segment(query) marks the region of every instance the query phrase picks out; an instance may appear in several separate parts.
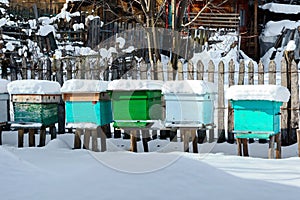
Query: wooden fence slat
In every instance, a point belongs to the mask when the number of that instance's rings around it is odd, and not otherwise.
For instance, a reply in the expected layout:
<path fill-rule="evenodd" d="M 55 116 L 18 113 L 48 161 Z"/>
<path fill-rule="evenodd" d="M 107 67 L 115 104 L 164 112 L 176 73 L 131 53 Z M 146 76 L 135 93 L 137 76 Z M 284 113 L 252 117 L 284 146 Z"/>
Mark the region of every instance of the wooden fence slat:
<path fill-rule="evenodd" d="M 276 85 L 276 63 L 272 60 L 269 65 L 269 84 Z"/>
<path fill-rule="evenodd" d="M 233 123 L 234 122 L 233 119 L 234 115 L 232 106 L 229 100 L 228 103 L 228 126 L 227 131 L 228 135 L 227 142 L 232 144 L 234 143 L 234 139 L 233 128 L 234 130 Z M 229 70 L 228 79 L 229 87 L 234 85 L 235 83 L 235 68 L 234 61 L 231 59 L 229 63 Z"/>
<path fill-rule="evenodd" d="M 290 138 L 289 140 L 290 144 L 294 143 L 297 141 L 296 136 L 296 131 L 299 127 L 299 110 L 300 106 L 299 101 L 299 94 L 298 67 L 295 61 L 293 60 L 292 59 L 291 66 L 291 91 L 290 91 L 292 95 L 291 96 L 291 111 L 290 109 L 291 115 L 291 127 Z"/>
<path fill-rule="evenodd" d="M 214 83 L 215 82 L 214 78 L 215 80 L 215 66 L 213 63 L 212 65 L 208 65 L 208 82 L 210 82 Z M 214 141 L 214 130 L 213 128 L 208 131 L 209 139 L 208 137 L 208 142 L 211 143 Z"/>
<path fill-rule="evenodd" d="M 240 63 L 239 68 L 238 84 L 239 85 L 243 85 L 244 84 L 245 70 L 245 63 L 243 59 Z"/>
<path fill-rule="evenodd" d="M 249 85 L 253 85 L 254 83 L 254 65 L 252 61 L 250 61 L 248 65 L 248 83 Z"/>
<path fill-rule="evenodd" d="M 197 63 L 197 80 L 203 80 L 204 76 L 204 66 L 202 62 L 201 61 L 200 59 Z M 214 64 L 210 61 L 208 65 L 209 66 L 213 65 Z"/>
<path fill-rule="evenodd" d="M 225 142 L 225 133 L 224 116 L 224 106 L 225 108 L 224 101 L 224 63 L 221 61 L 218 66 L 218 141 L 217 141 L 218 143 Z"/>
<path fill-rule="evenodd" d="M 258 84 L 263 85 L 264 83 L 264 66 L 261 60 L 260 61 L 258 65 Z"/>

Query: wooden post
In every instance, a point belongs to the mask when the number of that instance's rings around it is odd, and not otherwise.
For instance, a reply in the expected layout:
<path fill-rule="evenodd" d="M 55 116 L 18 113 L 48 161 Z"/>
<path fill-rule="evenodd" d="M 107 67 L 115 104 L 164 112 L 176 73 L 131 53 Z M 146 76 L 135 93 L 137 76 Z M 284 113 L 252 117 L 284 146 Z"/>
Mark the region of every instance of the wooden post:
<path fill-rule="evenodd" d="M 300 157 L 300 130 L 297 130 L 297 137 L 298 151 L 298 157 Z"/>
<path fill-rule="evenodd" d="M 42 147 L 45 146 L 46 140 L 46 127 L 44 126 L 43 125 L 40 129 L 40 141 L 38 147 Z"/>
<path fill-rule="evenodd" d="M 238 84 L 239 85 L 243 85 L 244 83 L 245 69 L 245 64 L 243 59 L 240 63 L 239 68 Z"/>
<path fill-rule="evenodd" d="M 242 140 L 243 150 L 243 156 L 248 157 L 249 156 L 248 149 L 248 143 L 247 139 L 240 139 Z"/>
<path fill-rule="evenodd" d="M 258 65 L 258 84 L 260 85 L 264 85 L 264 66 L 262 62 L 260 61 Z M 259 143 L 267 143 L 267 140 L 265 139 L 259 139 Z"/>
<path fill-rule="evenodd" d="M 227 128 L 228 135 L 227 142 L 233 144 L 234 142 L 234 136 L 233 132 L 234 126 L 233 121 L 234 123 L 234 111 L 233 109 L 230 101 L 228 101 L 228 130 Z M 234 76 L 235 72 L 235 68 L 234 61 L 231 59 L 229 63 L 229 70 L 228 79 L 229 87 L 234 85 L 235 83 Z"/>
<path fill-rule="evenodd" d="M 97 132 L 97 127 L 96 129 L 92 129 L 91 131 L 92 139 L 92 151 L 97 152 L 99 152 L 98 147 L 98 140 L 97 142 L 98 137 Z"/>
<path fill-rule="evenodd" d="M 218 104 L 218 141 L 216 142 L 220 143 L 225 142 L 225 137 L 224 114 L 224 107 L 225 109 L 224 100 L 224 63 L 221 61 L 218 66 Z"/>
<path fill-rule="evenodd" d="M 288 103 L 284 101 L 281 107 L 281 123 L 280 121 L 281 129 L 281 141 L 283 145 L 287 145 L 288 143 L 288 138 L 287 140 L 289 126 L 288 117 Z M 284 58 L 283 60 L 282 58 L 281 63 L 281 85 L 285 87 L 288 87 L 288 77 L 287 79 L 288 71 L 288 66 Z"/>
<path fill-rule="evenodd" d="M 281 133 L 279 133 L 275 135 L 276 148 L 275 151 L 276 152 L 275 155 L 277 159 L 280 159 L 281 157 Z"/>
<path fill-rule="evenodd" d="M 191 133 L 191 131 L 187 129 L 180 129 L 180 132 L 183 138 L 183 151 L 185 152 L 189 152 L 189 140 Z"/>
<path fill-rule="evenodd" d="M 200 59 L 197 63 L 197 80 L 203 80 L 204 76 L 204 66 L 202 62 L 201 61 Z M 212 65 L 214 68 L 214 65 L 212 61 L 210 59 L 208 66 L 210 68 L 212 68 Z"/>
<path fill-rule="evenodd" d="M 269 145 L 268 158 L 270 159 L 274 158 L 274 136 L 270 136 Z"/>
<path fill-rule="evenodd" d="M 252 61 L 250 61 L 248 65 L 248 84 L 250 85 L 254 85 L 254 65 Z M 254 139 L 253 138 L 249 138 L 249 143 L 253 143 L 254 141 Z"/>
<path fill-rule="evenodd" d="M 18 147 L 23 147 L 24 145 L 24 129 L 18 129 Z"/>
<path fill-rule="evenodd" d="M 55 139 L 57 137 L 56 132 L 56 128 L 54 124 L 52 125 L 50 125 L 49 130 L 51 136 L 51 140 Z"/>
<path fill-rule="evenodd" d="M 98 128 L 97 126 L 97 131 L 99 138 L 100 136 L 101 144 L 101 152 L 103 152 L 107 150 L 106 139 L 107 138 L 105 133 L 103 129 L 103 126 L 99 126 Z"/>
<path fill-rule="evenodd" d="M 238 149 L 237 152 L 238 156 L 242 156 L 242 148 L 241 150 L 242 146 L 242 142 L 240 138 L 237 138 L 236 141 L 237 141 L 237 145 Z"/>
<path fill-rule="evenodd" d="M 0 145 L 2 145 L 2 125 L 0 125 Z"/>
<path fill-rule="evenodd" d="M 85 129 L 84 134 L 83 144 L 83 148 L 88 150 L 89 149 L 90 139 L 91 134 L 91 130 L 87 129 Z"/>
<path fill-rule="evenodd" d="M 210 82 L 214 83 L 215 81 L 214 82 L 215 70 L 215 65 L 212 63 L 211 65 L 209 61 L 208 70 L 208 82 Z M 209 137 L 208 142 L 211 143 L 214 141 L 214 130 L 213 128 L 208 131 L 208 135 Z"/>
<path fill-rule="evenodd" d="M 29 140 L 28 138 L 29 142 L 28 140 L 29 146 L 30 147 L 35 147 L 35 129 L 29 129 L 29 134 L 28 132 Z"/>
<path fill-rule="evenodd" d="M 150 137 L 149 130 L 142 130 L 142 140 L 144 151 L 145 152 L 149 152 L 148 142 L 150 141 Z"/>
<path fill-rule="evenodd" d="M 192 143 L 193 149 L 193 153 L 198 153 L 198 147 L 196 134 L 195 130 L 193 130 L 191 131 Z"/>
<path fill-rule="evenodd" d="M 137 152 L 137 130 L 134 130 L 130 131 L 130 151 L 135 152 Z"/>
<path fill-rule="evenodd" d="M 291 65 L 291 90 L 290 88 L 291 96 L 291 100 L 290 98 L 291 104 L 291 111 L 290 109 L 291 115 L 291 127 L 289 137 L 289 144 L 292 144 L 296 142 L 297 141 L 296 134 L 297 130 L 299 127 L 299 109 L 300 105 L 299 100 L 299 90 L 298 71 L 298 67 L 295 61 L 296 60 L 292 60 Z"/>
<path fill-rule="evenodd" d="M 83 129 L 77 128 L 76 127 L 74 138 L 74 149 L 81 149 L 81 136 L 83 133 Z"/>

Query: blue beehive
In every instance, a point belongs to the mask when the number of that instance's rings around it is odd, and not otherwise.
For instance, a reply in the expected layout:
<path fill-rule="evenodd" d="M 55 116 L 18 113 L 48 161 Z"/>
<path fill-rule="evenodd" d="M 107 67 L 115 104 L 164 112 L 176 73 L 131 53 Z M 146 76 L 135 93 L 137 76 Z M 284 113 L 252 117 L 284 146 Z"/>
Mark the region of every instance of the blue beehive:
<path fill-rule="evenodd" d="M 238 85 L 228 88 L 226 96 L 231 101 L 234 112 L 234 132 L 237 138 L 252 138 L 267 139 L 271 136 L 278 134 L 280 131 L 280 107 L 283 102 L 287 102 L 289 100 L 290 94 L 287 88 L 281 86 L 271 85 Z"/>
<path fill-rule="evenodd" d="M 112 114 L 111 101 L 109 96 L 106 91 L 108 83 L 106 81 L 92 80 L 85 80 L 73 79 L 65 82 L 61 90 L 65 103 L 66 121 L 67 124 L 71 123 L 90 123 L 94 124 L 98 126 L 102 126 L 108 124 L 112 122 Z"/>
<path fill-rule="evenodd" d="M 176 128 L 184 127 L 197 128 L 212 128 L 214 125 L 214 102 L 216 91 L 212 83 L 198 80 L 185 80 L 181 81 L 167 81 L 163 86 L 162 90 L 164 97 L 166 110 L 165 111 L 166 116 L 165 119 L 165 127 Z"/>

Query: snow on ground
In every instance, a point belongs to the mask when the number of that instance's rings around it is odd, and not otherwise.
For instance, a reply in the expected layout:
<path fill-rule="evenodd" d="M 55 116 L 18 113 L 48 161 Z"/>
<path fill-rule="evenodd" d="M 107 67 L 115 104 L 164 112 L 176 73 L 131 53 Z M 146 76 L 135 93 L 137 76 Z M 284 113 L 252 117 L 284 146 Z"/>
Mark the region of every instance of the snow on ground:
<path fill-rule="evenodd" d="M 33 147 L 16 148 L 17 135 L 16 131 L 7 132 L 3 131 L 3 145 L 0 146 L 1 194 L 4 199 L 29 199 L 33 200 L 62 199 L 161 199 L 220 199 L 224 200 L 243 199 L 290 199 L 298 199 L 300 184 L 300 160 L 297 156 L 297 145 L 283 147 L 283 159 L 277 160 L 264 159 L 267 155 L 268 144 L 250 144 L 249 148 L 251 157 L 242 157 L 236 156 L 236 145 L 224 143 L 220 144 L 212 143 L 199 144 L 200 154 L 182 153 L 182 142 L 170 143 L 166 140 L 154 140 L 149 143 L 152 153 L 133 153 L 122 150 L 128 148 L 129 140 L 117 139 L 108 139 L 108 152 L 93 152 L 86 150 L 72 150 L 73 134 L 58 135 L 57 139 L 50 141 L 47 136 L 47 145 L 41 148 Z M 25 147 L 27 144 L 27 133 L 25 139 Z M 139 143 L 139 151 L 141 151 L 141 143 Z M 36 143 L 39 139 L 36 134 Z"/>

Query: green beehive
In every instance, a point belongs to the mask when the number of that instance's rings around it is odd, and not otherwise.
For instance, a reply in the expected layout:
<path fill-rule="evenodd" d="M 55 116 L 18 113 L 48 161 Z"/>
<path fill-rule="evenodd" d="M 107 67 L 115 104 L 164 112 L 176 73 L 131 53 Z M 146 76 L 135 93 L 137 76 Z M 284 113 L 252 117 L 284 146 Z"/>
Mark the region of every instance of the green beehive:
<path fill-rule="evenodd" d="M 53 124 L 58 123 L 58 104 L 60 101 L 61 96 L 60 93 L 60 85 L 56 82 L 37 80 L 17 80 L 19 81 L 14 81 L 8 84 L 8 90 L 11 95 L 11 100 L 13 104 L 14 118 L 13 123 L 39 123 L 45 126 L 48 126 Z"/>
<path fill-rule="evenodd" d="M 134 80 L 117 80 L 110 83 L 108 89 L 110 92 L 112 103 L 113 112 L 114 126 L 120 128 L 143 128 L 151 126 L 154 122 L 158 120 L 162 120 L 162 96 L 161 91 L 162 81 Z"/>
<path fill-rule="evenodd" d="M 230 101 L 232 103 L 232 107 L 234 111 L 234 132 L 237 138 L 251 138 L 268 139 L 269 137 L 280 133 L 280 107 L 283 102 L 287 102 L 289 98 L 290 94 L 288 90 L 285 87 L 273 85 L 249 85 L 245 86 L 239 85 L 241 86 L 233 86 L 227 90 L 227 97 Z"/>
<path fill-rule="evenodd" d="M 79 123 L 91 123 L 98 126 L 102 126 L 108 124 L 112 122 L 112 110 L 111 101 L 109 95 L 106 91 L 108 83 L 106 81 L 92 80 L 87 80 L 73 79 L 65 82 L 61 90 L 65 104 L 66 124 Z"/>

